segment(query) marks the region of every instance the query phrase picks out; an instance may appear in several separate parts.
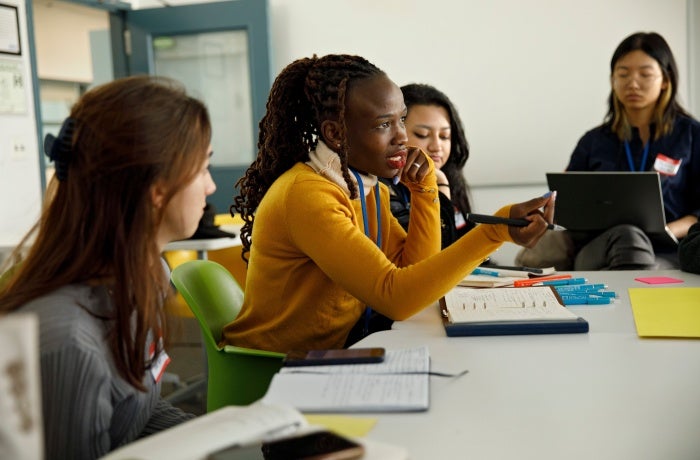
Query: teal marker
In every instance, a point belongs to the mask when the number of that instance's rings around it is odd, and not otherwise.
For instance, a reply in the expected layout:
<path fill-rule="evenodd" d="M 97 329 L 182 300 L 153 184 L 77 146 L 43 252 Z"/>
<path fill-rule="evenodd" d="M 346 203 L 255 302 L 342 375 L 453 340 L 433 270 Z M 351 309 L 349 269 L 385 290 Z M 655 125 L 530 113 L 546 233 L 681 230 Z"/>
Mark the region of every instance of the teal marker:
<path fill-rule="evenodd" d="M 603 305 L 610 304 L 611 300 L 610 297 L 588 294 L 580 294 L 576 295 L 560 295 L 565 305 Z"/>
<path fill-rule="evenodd" d="M 603 290 L 607 288 L 607 285 L 598 283 L 599 284 L 585 284 L 573 285 L 559 286 L 555 286 L 555 288 L 560 294 L 571 293 L 581 293 L 588 292 L 592 293 L 594 292 Z"/>
<path fill-rule="evenodd" d="M 481 268 L 475 268 L 472 272 L 472 274 L 477 275 L 485 275 L 499 277 L 500 273 L 496 271 L 492 270 L 489 270 Z"/>
<path fill-rule="evenodd" d="M 588 281 L 584 278 L 569 278 L 571 279 L 551 280 L 542 281 L 542 285 L 556 286 L 577 285 L 582 285 Z"/>

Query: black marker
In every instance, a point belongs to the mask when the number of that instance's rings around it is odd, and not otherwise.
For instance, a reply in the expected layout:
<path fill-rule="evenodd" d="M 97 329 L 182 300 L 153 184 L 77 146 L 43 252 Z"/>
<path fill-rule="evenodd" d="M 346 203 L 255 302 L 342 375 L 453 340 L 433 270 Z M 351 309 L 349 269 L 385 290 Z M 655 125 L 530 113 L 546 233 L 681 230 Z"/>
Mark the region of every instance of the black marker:
<path fill-rule="evenodd" d="M 530 221 L 522 218 L 518 219 L 500 217 L 496 216 L 479 214 L 468 213 L 466 216 L 468 220 L 475 223 L 490 224 L 505 224 L 511 226 L 524 227 L 530 224 Z M 561 231 L 567 230 L 566 228 L 556 224 L 549 223 L 547 228 L 550 230 Z"/>

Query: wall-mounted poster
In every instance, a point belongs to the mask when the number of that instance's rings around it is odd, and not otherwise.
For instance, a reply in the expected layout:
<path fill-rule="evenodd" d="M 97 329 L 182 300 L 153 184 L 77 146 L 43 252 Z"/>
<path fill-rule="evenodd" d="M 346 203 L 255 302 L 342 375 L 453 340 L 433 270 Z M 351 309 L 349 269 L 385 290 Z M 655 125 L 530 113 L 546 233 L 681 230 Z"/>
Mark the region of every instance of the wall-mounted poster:
<path fill-rule="evenodd" d="M 16 55 L 21 55 L 21 49 L 19 27 L 18 7 L 0 3 L 0 53 Z"/>
<path fill-rule="evenodd" d="M 26 93 L 27 89 L 25 85 L 24 76 L 24 67 L 22 62 L 7 58 L 0 58 L 0 114 L 27 114 Z"/>

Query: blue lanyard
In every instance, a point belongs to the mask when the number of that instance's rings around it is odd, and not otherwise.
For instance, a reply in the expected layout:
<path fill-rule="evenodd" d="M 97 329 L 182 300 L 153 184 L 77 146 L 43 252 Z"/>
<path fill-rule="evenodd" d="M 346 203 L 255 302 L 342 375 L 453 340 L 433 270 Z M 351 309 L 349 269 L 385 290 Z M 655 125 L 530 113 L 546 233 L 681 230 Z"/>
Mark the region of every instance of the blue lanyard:
<path fill-rule="evenodd" d="M 635 172 L 635 168 L 629 144 L 625 139 L 624 145 L 630 171 Z M 642 158 L 639 171 L 645 171 L 645 169 L 649 148 L 649 142 L 647 141 L 644 146 Z"/>
<path fill-rule="evenodd" d="M 350 167 L 350 170 L 354 175 L 358 183 L 359 193 L 363 218 L 364 229 L 365 235 L 372 240 L 369 229 L 365 194 L 364 191 L 364 186 L 360 174 Z M 379 188 L 379 182 L 375 186 L 375 196 L 377 220 L 377 235 L 376 244 L 381 250 L 381 212 Z M 366 336 L 369 332 L 369 323 L 373 309 L 367 305 L 364 314 L 364 322 L 363 335 Z"/>
<path fill-rule="evenodd" d="M 411 204 L 409 196 L 406 192 L 406 188 L 402 186 L 398 186 L 398 190 L 401 194 L 404 204 L 409 211 L 411 207 Z"/>

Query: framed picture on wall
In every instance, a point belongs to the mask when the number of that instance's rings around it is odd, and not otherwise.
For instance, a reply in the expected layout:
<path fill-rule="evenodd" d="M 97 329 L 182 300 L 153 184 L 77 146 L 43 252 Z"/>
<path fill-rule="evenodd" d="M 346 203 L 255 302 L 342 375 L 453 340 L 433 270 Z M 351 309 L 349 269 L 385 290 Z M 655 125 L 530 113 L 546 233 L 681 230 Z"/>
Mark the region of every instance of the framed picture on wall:
<path fill-rule="evenodd" d="M 0 3 L 0 53 L 4 54 L 21 55 L 21 48 L 19 28 L 19 22 L 18 9 L 16 6 L 8 5 Z"/>

